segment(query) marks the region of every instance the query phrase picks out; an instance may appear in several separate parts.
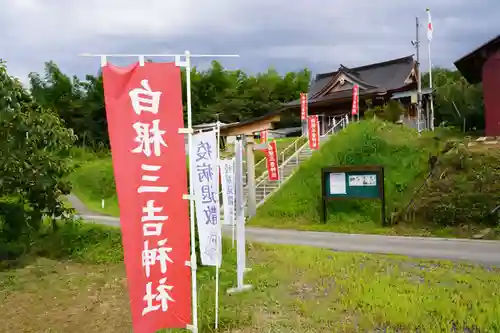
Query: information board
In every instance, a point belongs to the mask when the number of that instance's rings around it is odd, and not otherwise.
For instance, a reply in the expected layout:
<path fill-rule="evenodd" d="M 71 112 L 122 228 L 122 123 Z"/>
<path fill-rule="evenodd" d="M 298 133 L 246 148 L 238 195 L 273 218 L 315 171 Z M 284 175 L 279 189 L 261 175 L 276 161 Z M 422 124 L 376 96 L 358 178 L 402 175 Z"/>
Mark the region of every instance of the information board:
<path fill-rule="evenodd" d="M 366 199 L 381 199 L 381 215 L 382 223 L 385 223 L 385 204 L 384 181 L 384 170 L 383 166 L 375 165 L 359 165 L 355 166 L 339 166 L 322 168 L 322 193 L 323 221 L 326 222 L 327 202 L 331 200 Z"/>

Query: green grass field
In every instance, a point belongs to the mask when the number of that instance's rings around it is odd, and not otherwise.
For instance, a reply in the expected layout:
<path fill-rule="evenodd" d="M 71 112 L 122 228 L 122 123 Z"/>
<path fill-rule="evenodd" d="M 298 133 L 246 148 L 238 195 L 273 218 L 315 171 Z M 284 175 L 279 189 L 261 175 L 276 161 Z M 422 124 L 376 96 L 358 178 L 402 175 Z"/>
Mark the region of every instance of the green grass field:
<path fill-rule="evenodd" d="M 500 328 L 500 272 L 498 268 L 485 267 L 441 261 L 423 261 L 404 257 L 340 253 L 313 248 L 248 244 L 248 262 L 252 269 L 245 281 L 253 285 L 253 290 L 229 297 L 224 291 L 235 284 L 235 254 L 230 247 L 224 246 L 224 262 L 221 269 L 220 326 L 218 332 L 237 333 L 270 332 L 427 332 L 498 332 Z M 118 333 L 131 331 L 131 325 L 119 230 L 90 224 L 82 225 L 64 225 L 57 234 L 44 237 L 35 244 L 31 255 L 27 256 L 15 267 L 0 272 L 0 332 L 33 332 Z M 198 277 L 200 333 L 214 332 L 214 269 L 200 267 Z"/>

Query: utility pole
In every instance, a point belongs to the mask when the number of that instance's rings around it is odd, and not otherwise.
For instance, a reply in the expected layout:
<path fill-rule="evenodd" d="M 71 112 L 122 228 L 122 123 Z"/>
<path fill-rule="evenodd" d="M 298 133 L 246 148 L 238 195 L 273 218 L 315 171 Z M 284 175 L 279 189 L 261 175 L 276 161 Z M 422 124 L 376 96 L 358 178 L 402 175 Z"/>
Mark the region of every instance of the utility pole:
<path fill-rule="evenodd" d="M 417 90 L 417 128 L 419 135 L 421 131 L 420 125 L 421 121 L 422 107 L 422 88 L 421 81 L 420 58 L 420 46 L 419 31 L 420 25 L 418 15 L 416 18 L 416 39 L 413 43 L 416 48 L 416 53 L 417 83 L 418 87 Z"/>

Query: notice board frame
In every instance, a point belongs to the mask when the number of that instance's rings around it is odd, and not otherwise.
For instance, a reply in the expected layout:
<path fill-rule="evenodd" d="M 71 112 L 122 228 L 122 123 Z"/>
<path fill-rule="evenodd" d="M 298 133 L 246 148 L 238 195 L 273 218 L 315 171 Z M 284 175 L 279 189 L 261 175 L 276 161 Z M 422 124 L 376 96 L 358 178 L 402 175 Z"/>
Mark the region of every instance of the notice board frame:
<path fill-rule="evenodd" d="M 322 222 L 326 224 L 327 216 L 327 203 L 330 201 L 335 201 L 357 199 L 371 199 L 369 200 L 378 199 L 381 203 L 381 221 L 382 225 L 385 225 L 386 219 L 385 185 L 384 170 L 384 166 L 380 165 L 348 165 L 344 166 L 334 166 L 322 168 L 321 175 L 321 190 Z M 372 196 L 350 195 L 349 194 L 336 196 L 326 192 L 329 188 L 330 182 L 328 188 L 326 185 L 327 177 L 333 173 L 345 173 L 346 178 L 351 173 L 361 173 L 376 174 L 377 178 L 376 177 L 377 183 L 376 185 L 377 189 L 377 197 Z"/>

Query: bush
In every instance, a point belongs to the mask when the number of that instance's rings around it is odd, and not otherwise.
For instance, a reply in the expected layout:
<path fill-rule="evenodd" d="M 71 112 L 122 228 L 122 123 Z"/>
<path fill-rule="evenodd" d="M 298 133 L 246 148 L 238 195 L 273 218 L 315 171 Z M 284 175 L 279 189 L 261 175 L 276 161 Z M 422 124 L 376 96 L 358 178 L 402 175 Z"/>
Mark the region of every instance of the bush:
<path fill-rule="evenodd" d="M 366 119 L 370 119 L 377 118 L 386 121 L 394 123 L 400 120 L 401 115 L 405 114 L 405 109 L 403 105 L 399 102 L 394 100 L 390 100 L 385 106 L 376 106 L 365 111 L 364 116 Z"/>
<path fill-rule="evenodd" d="M 394 100 L 390 100 L 385 107 L 383 112 L 385 121 L 386 120 L 394 123 L 400 120 L 401 116 L 404 114 L 405 110 L 404 106 L 399 102 Z"/>
<path fill-rule="evenodd" d="M 382 106 L 376 106 L 374 107 L 369 109 L 365 111 L 364 116 L 365 119 L 372 119 L 376 118 L 383 119 L 383 110 L 384 110 Z"/>
<path fill-rule="evenodd" d="M 472 151 L 460 146 L 451 151 L 440 160 L 436 172 L 427 187 L 416 201 L 413 210 L 416 217 L 447 226 L 465 224 L 486 224 L 491 222 L 490 212 L 500 204 L 500 153 L 497 148 L 485 149 Z"/>
<path fill-rule="evenodd" d="M 123 254 L 120 229 L 111 227 L 102 226 L 90 223 L 84 223 L 76 221 L 72 223 L 63 223 L 59 224 L 59 228 L 54 232 L 48 229 L 38 237 L 34 244 L 32 251 L 33 254 L 54 259 L 69 259 L 89 263 L 118 263 L 123 261 Z"/>
<path fill-rule="evenodd" d="M 65 178 L 71 169 L 68 159 L 70 149 L 76 138 L 63 124 L 57 115 L 50 110 L 42 109 L 23 88 L 19 81 L 8 75 L 5 65 L 0 61 L 0 143 L 0 166 L 0 192 L 2 196 L 0 200 L 0 235 L 9 242 L 25 237 L 29 233 L 37 232 L 41 226 L 44 216 L 49 216 L 53 218 L 64 217 L 68 211 L 62 203 L 62 197 L 70 192 L 70 184 Z"/>

